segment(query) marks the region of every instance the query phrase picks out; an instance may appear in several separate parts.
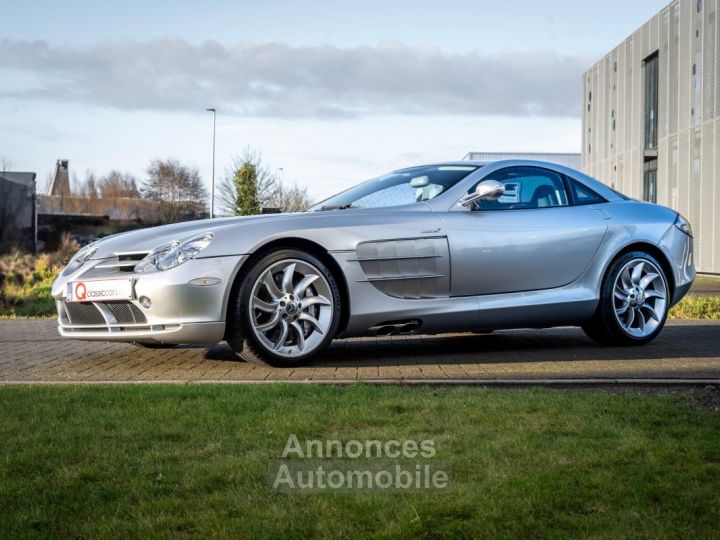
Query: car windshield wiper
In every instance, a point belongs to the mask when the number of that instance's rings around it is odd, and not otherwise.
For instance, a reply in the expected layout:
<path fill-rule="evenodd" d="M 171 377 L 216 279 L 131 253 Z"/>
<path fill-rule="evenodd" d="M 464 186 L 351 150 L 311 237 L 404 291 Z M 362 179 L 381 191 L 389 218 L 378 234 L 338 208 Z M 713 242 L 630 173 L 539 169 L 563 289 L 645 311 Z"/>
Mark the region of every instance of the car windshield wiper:
<path fill-rule="evenodd" d="M 357 208 L 362 208 L 358 206 L 355 206 L 350 203 L 351 204 L 339 205 L 330 205 L 322 206 L 320 209 L 321 211 L 338 210 L 352 209 Z"/>

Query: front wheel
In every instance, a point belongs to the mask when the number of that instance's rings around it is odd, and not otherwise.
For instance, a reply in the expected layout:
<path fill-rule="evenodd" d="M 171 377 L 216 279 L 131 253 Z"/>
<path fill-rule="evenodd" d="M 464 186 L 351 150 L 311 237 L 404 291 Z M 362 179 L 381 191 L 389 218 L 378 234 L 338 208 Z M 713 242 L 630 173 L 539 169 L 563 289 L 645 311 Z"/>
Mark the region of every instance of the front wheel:
<path fill-rule="evenodd" d="M 670 292 L 667 279 L 661 265 L 649 254 L 642 252 L 631 252 L 622 256 L 612 263 L 603 281 L 599 305 L 591 321 L 582 326 L 588 336 L 600 343 L 610 345 L 636 345 L 648 343 L 659 334 L 665 323 L 669 306 L 669 296 Z"/>
<path fill-rule="evenodd" d="M 284 249 L 264 256 L 251 267 L 235 291 L 229 315 L 227 341 L 236 354 L 246 361 L 282 367 L 290 367 L 304 364 L 329 345 L 336 333 L 340 322 L 341 296 L 336 280 L 325 264 L 315 256 L 302 250 Z"/>

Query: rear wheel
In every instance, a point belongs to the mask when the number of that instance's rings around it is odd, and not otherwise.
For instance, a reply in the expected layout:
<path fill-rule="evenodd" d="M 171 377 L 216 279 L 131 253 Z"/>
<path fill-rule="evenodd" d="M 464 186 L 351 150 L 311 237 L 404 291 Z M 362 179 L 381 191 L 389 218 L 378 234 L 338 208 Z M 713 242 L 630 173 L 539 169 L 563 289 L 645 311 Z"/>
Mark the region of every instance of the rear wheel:
<path fill-rule="evenodd" d="M 302 365 L 328 346 L 337 331 L 340 319 L 340 294 L 336 280 L 325 264 L 316 257 L 302 250 L 286 249 L 266 255 L 257 262 L 243 278 L 232 299 L 228 328 L 227 341 L 236 354 L 246 361 L 287 367 Z"/>
<path fill-rule="evenodd" d="M 669 306 L 669 289 L 667 279 L 661 265 L 649 254 L 642 252 L 631 252 L 622 256 L 611 265 L 603 281 L 599 306 L 591 321 L 583 325 L 583 329 L 589 337 L 603 344 L 614 345 L 636 345 L 648 343 L 659 334 L 665 323 Z"/>

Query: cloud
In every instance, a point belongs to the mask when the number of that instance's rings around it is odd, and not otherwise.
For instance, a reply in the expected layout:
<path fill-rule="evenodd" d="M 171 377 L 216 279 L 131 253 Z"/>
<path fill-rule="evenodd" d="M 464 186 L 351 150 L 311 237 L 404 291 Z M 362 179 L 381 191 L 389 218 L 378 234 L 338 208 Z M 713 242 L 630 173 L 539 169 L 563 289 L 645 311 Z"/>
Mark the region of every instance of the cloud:
<path fill-rule="evenodd" d="M 390 114 L 425 115 L 490 115 L 575 117 L 579 115 L 580 78 L 590 59 L 541 50 L 490 55 L 479 52 L 447 53 L 435 48 L 412 47 L 397 43 L 345 48 L 327 45 L 295 47 L 278 42 L 250 43 L 227 46 L 211 41 L 196 46 L 176 37 L 147 41 L 110 42 L 84 48 L 56 46 L 43 41 L 0 40 L 0 70 L 15 74 L 16 81 L 0 90 L 0 96 L 93 104 L 128 110 L 156 110 L 195 111 L 213 105 L 227 114 L 264 117 L 348 117 Z"/>

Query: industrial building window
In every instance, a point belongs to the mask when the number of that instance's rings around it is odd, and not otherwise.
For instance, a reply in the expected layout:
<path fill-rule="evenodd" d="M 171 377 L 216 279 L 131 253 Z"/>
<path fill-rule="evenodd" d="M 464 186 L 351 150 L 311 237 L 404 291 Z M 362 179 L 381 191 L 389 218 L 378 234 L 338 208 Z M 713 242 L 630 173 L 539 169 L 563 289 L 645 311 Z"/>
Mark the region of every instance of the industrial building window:
<path fill-rule="evenodd" d="M 644 146 L 646 150 L 653 150 L 657 148 L 657 144 L 658 136 L 657 132 L 658 118 L 658 73 L 659 65 L 657 52 L 644 60 L 643 65 L 644 99 L 644 117 L 643 121 L 644 129 Z"/>
<path fill-rule="evenodd" d="M 657 160 L 646 161 L 644 166 L 643 189 L 643 200 L 656 204 L 657 202 Z"/>

